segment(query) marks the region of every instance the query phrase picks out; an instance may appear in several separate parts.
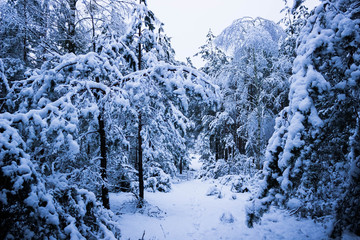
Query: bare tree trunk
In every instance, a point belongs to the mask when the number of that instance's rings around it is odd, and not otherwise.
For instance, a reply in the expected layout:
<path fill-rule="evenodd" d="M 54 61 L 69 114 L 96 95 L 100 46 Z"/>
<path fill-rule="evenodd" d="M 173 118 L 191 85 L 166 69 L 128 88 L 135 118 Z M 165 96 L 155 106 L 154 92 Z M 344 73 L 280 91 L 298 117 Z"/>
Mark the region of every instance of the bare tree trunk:
<path fill-rule="evenodd" d="M 28 25 L 27 8 L 27 0 L 24 0 L 24 6 L 23 10 L 24 18 L 23 37 L 23 60 L 26 65 L 28 64 L 28 51 L 27 47 L 28 41 L 28 34 L 27 36 L 28 29 Z"/>
<path fill-rule="evenodd" d="M 96 34 L 95 33 L 95 27 L 94 16 L 92 4 L 92 0 L 90 0 L 90 13 L 92 28 L 92 44 L 93 52 L 97 51 L 96 50 L 95 37 Z"/>
<path fill-rule="evenodd" d="M 228 159 L 228 148 L 225 147 L 224 152 L 225 153 L 224 156 L 224 160 L 227 161 Z"/>
<path fill-rule="evenodd" d="M 220 153 L 218 152 L 220 152 L 219 147 L 219 143 L 220 145 L 218 138 L 219 137 L 215 137 L 215 161 L 218 161 L 220 159 L 220 155 L 219 157 Z"/>
<path fill-rule="evenodd" d="M 135 151 L 135 161 L 134 166 L 135 164 L 135 169 L 138 170 L 139 168 L 138 160 L 138 156 L 139 150 L 138 152 L 138 147 L 136 144 Z"/>
<path fill-rule="evenodd" d="M 98 121 L 99 127 L 98 131 L 100 139 L 100 155 L 101 159 L 100 166 L 100 172 L 102 179 L 103 182 L 102 187 L 102 198 L 103 206 L 108 209 L 110 209 L 109 193 L 107 185 L 107 157 L 106 150 L 107 152 L 106 145 L 106 141 L 105 122 L 103 116 L 103 111 L 101 107 L 98 108 L 100 108 L 100 112 L 98 117 Z M 97 104 L 99 105 L 100 96 L 97 92 L 95 95 L 97 100 Z M 100 82 L 100 80 L 97 76 L 96 81 L 96 82 Z"/>
<path fill-rule="evenodd" d="M 258 129 L 256 139 L 257 139 L 256 148 L 256 169 L 259 170 L 261 169 L 261 146 L 262 148 L 261 139 L 261 131 L 262 125 L 261 127 L 262 118 L 261 109 L 260 105 L 258 105 L 257 110 L 257 124 Z M 259 102 L 258 104 L 260 104 Z"/>
<path fill-rule="evenodd" d="M 138 205 L 138 207 L 142 207 L 144 196 L 144 185 L 143 166 L 143 162 L 142 143 L 142 138 L 141 134 L 142 126 L 142 117 L 140 109 L 139 108 L 138 117 L 138 158 L 139 170 L 138 168 L 139 174 L 139 195 L 140 201 Z M 141 70 L 142 56 L 141 36 L 141 25 L 138 30 L 139 37 L 138 50 L 138 70 Z M 141 0 L 140 0 L 140 4 L 141 4 Z"/>
<path fill-rule="evenodd" d="M 138 70 L 141 70 L 142 57 L 142 53 L 141 38 L 141 27 L 139 27 L 139 37 L 138 52 Z"/>
<path fill-rule="evenodd" d="M 255 166 L 257 170 L 261 170 L 261 147 L 262 149 L 261 141 L 262 143 L 261 139 L 262 115 L 262 109 L 260 100 L 261 86 L 260 79 L 258 75 L 258 71 L 256 63 L 256 59 L 255 55 L 254 50 L 254 48 L 252 53 L 253 61 L 254 67 L 253 65 L 254 73 L 254 81 L 252 85 L 253 87 L 253 101 L 252 103 L 256 109 L 257 121 L 257 128 L 255 148 Z"/>
<path fill-rule="evenodd" d="M 66 45 L 70 53 L 75 53 L 76 46 L 75 41 L 75 32 L 76 10 L 76 6 L 77 0 L 68 0 L 69 5 L 70 9 L 70 19 L 68 25 L 68 34 L 66 42 L 67 43 Z"/>
<path fill-rule="evenodd" d="M 182 174 L 183 170 L 183 160 L 181 157 L 179 167 L 180 174 Z"/>
<path fill-rule="evenodd" d="M 106 139 L 105 126 L 104 122 L 103 115 L 101 112 L 98 117 L 99 126 L 100 144 L 101 164 L 101 169 L 100 169 L 103 182 L 102 189 L 102 198 L 103 206 L 108 209 L 110 209 L 109 194 L 108 188 L 107 185 L 107 175 L 106 171 L 107 167 L 106 145 Z"/>
<path fill-rule="evenodd" d="M 138 151 L 139 173 L 139 197 L 141 202 L 140 203 L 140 207 L 141 207 L 143 199 L 144 199 L 144 186 L 143 169 L 143 165 L 142 146 L 142 138 L 141 134 L 142 126 L 141 112 L 139 110 L 138 117 Z"/>

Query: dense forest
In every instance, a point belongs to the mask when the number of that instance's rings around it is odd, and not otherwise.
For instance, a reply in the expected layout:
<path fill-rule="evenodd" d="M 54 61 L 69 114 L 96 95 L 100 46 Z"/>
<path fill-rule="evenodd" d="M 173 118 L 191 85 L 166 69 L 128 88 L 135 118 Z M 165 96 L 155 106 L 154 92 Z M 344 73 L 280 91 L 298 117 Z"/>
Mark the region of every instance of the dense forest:
<path fill-rule="evenodd" d="M 191 152 L 199 153 L 202 166 L 195 176 L 203 180 L 219 180 L 225 184 L 232 180 L 233 191 L 240 193 L 251 190 L 251 196 L 246 205 L 247 227 L 254 228 L 271 208 L 285 209 L 300 218 L 323 219 L 330 216 L 333 224 L 328 236 L 332 238 L 341 238 L 345 231 L 360 236 L 360 5 L 357 0 L 322 0 L 319 6 L 310 11 L 298 0 L 292 6 L 284 5 L 282 22 L 277 23 L 261 18 L 239 18 L 217 36 L 209 30 L 204 44 L 196 55 L 201 57 L 206 64 L 197 70 L 188 58 L 187 64 L 176 60 L 170 37 L 165 34 L 162 23 L 147 6 L 147 0 L 2 0 L 0 4 L 0 183 L 0 239 L 121 239 L 121 222 L 110 206 L 110 193 L 126 192 L 135 195 L 137 209 L 146 208 L 146 192 L 171 192 L 173 180 L 184 171 L 191 169 Z"/>

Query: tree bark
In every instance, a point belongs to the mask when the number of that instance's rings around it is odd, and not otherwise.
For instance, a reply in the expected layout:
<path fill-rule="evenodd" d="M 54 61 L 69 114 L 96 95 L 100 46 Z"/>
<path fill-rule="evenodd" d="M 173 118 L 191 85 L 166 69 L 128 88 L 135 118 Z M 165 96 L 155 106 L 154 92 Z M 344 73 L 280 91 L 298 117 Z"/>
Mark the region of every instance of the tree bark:
<path fill-rule="evenodd" d="M 142 138 L 141 134 L 142 126 L 142 117 L 140 109 L 139 108 L 138 117 L 138 158 L 139 170 L 138 168 L 139 174 L 139 195 L 140 201 L 138 205 L 138 207 L 142 207 L 144 196 L 144 186 L 143 167 L 143 162 L 142 143 Z M 138 51 L 138 70 L 141 70 L 142 56 L 141 36 L 141 26 L 139 26 L 138 32 L 139 36 Z M 140 0 L 140 4 L 141 4 L 141 0 Z"/>
<path fill-rule="evenodd" d="M 76 6 L 77 0 L 68 0 L 69 5 L 70 9 L 70 18 L 68 24 L 68 32 L 66 42 L 67 43 L 66 45 L 68 49 L 67 50 L 71 53 L 75 53 L 76 45 L 75 41 L 75 37 L 76 11 Z"/>
<path fill-rule="evenodd" d="M 28 38 L 27 34 L 28 30 L 28 24 L 27 7 L 27 0 L 24 1 L 24 6 L 23 10 L 24 18 L 23 37 L 23 60 L 26 65 L 28 64 L 28 47 L 27 49 L 28 42 Z"/>
<path fill-rule="evenodd" d="M 103 182 L 102 187 L 102 198 L 103 206 L 108 209 L 110 209 L 109 193 L 107 185 L 107 168 L 106 141 L 105 122 L 103 116 L 103 112 L 101 107 L 99 106 L 100 111 L 99 115 L 98 116 L 98 122 L 99 126 L 98 131 L 100 139 L 100 155 L 101 159 L 100 166 L 100 172 L 102 179 Z M 99 105 L 100 96 L 100 94 L 95 92 L 95 96 L 97 100 L 97 104 Z M 99 77 L 96 77 L 96 82 L 100 83 L 100 81 Z"/>
<path fill-rule="evenodd" d="M 220 157 L 219 156 L 219 141 L 217 137 L 215 137 L 215 161 L 218 161 Z"/>
<path fill-rule="evenodd" d="M 259 170 L 261 169 L 261 146 L 262 148 L 261 139 L 261 132 L 262 126 L 261 122 L 262 118 L 260 103 L 258 103 L 257 112 L 257 126 L 258 130 L 256 134 L 257 134 L 256 139 L 256 169 Z"/>
<path fill-rule="evenodd" d="M 139 170 L 138 168 L 139 174 L 139 191 L 140 205 L 144 198 L 144 186 L 143 169 L 143 165 L 142 146 L 142 138 L 141 134 L 142 126 L 141 112 L 139 110 L 138 117 L 138 158 Z"/>
<path fill-rule="evenodd" d="M 138 70 L 141 70 L 142 57 L 142 53 L 141 38 L 141 28 L 140 26 L 138 31 L 139 36 L 138 51 Z"/>
<path fill-rule="evenodd" d="M 95 36 L 96 35 L 95 30 L 95 25 L 94 16 L 92 4 L 92 0 L 90 0 L 90 15 L 92 27 L 92 44 L 93 52 L 95 52 L 96 51 Z"/>
<path fill-rule="evenodd" d="M 180 174 L 182 174 L 183 170 L 183 160 L 181 157 L 179 167 Z"/>
<path fill-rule="evenodd" d="M 103 181 L 102 190 L 102 198 L 103 206 L 108 209 L 110 209 L 109 194 L 108 188 L 107 185 L 107 175 L 106 171 L 107 167 L 106 145 L 106 139 L 105 126 L 103 116 L 101 112 L 98 117 L 99 128 L 100 142 L 101 165 L 101 170 L 100 168 L 101 176 Z"/>

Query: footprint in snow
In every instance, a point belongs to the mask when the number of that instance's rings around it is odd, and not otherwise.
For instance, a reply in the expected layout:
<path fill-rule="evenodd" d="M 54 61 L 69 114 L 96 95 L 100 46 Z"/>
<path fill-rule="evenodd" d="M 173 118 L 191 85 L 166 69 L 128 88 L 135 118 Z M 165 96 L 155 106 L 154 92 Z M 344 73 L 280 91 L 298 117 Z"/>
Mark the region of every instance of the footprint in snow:
<path fill-rule="evenodd" d="M 223 223 L 233 223 L 235 220 L 234 216 L 229 212 L 225 212 L 221 215 L 220 220 Z"/>

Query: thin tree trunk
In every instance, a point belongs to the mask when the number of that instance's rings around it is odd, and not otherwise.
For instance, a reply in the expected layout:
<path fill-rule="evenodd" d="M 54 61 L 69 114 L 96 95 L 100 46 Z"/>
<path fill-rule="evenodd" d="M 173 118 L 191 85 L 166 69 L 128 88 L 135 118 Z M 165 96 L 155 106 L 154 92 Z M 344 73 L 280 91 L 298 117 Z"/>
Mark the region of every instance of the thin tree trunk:
<path fill-rule="evenodd" d="M 23 37 L 23 60 L 27 66 L 28 60 L 28 53 L 27 48 L 28 38 L 27 34 L 28 30 L 28 25 L 27 8 L 27 0 L 25 0 L 24 3 L 24 7 L 23 11 L 24 15 L 24 23 L 23 32 L 24 30 Z"/>
<path fill-rule="evenodd" d="M 70 18 L 68 28 L 68 32 L 67 46 L 69 52 L 71 53 L 75 53 L 76 44 L 75 43 L 75 32 L 76 10 L 76 6 L 77 0 L 69 0 L 70 14 Z"/>
<path fill-rule="evenodd" d="M 219 141 L 217 137 L 215 137 L 215 161 L 218 161 L 220 157 L 219 154 L 220 156 L 219 151 L 220 151 L 219 148 Z"/>
<path fill-rule="evenodd" d="M 141 134 L 142 126 L 141 112 L 139 112 L 138 115 L 138 152 L 139 174 L 139 197 L 141 202 L 140 203 L 140 207 L 141 207 L 143 199 L 144 199 L 144 186 L 143 169 L 143 165 L 142 146 L 142 138 Z"/>
<path fill-rule="evenodd" d="M 138 70 L 141 70 L 142 57 L 142 53 L 141 38 L 141 27 L 139 27 L 139 37 L 138 52 Z"/>
<path fill-rule="evenodd" d="M 98 131 L 100 139 L 100 155 L 101 159 L 100 166 L 100 172 L 102 179 L 103 182 L 102 187 L 102 198 L 103 206 L 108 209 L 110 209 L 109 193 L 107 185 L 107 157 L 106 150 L 107 152 L 106 145 L 106 141 L 105 122 L 103 116 L 103 112 L 101 109 L 98 117 L 98 121 L 99 127 Z M 95 95 L 97 100 L 97 104 L 99 104 L 100 96 L 97 92 Z M 100 81 L 99 77 L 96 77 L 96 82 L 100 82 Z"/>
<path fill-rule="evenodd" d="M 183 170 L 183 160 L 181 157 L 179 167 L 180 174 L 182 174 Z"/>
<path fill-rule="evenodd" d="M 261 123 L 262 119 L 261 108 L 258 104 L 257 110 L 258 117 L 257 121 L 258 125 L 258 129 L 256 139 L 257 137 L 256 150 L 256 166 L 257 170 L 260 170 L 261 168 L 261 159 L 260 161 L 261 155 L 261 146 L 262 148 L 261 139 Z M 261 103 L 257 103 L 259 104 Z"/>
<path fill-rule="evenodd" d="M 253 96 L 253 103 L 255 108 L 256 106 L 257 116 L 257 125 L 258 130 L 256 134 L 255 158 L 255 166 L 257 170 L 261 170 L 261 162 L 260 160 L 261 156 L 261 133 L 262 113 L 262 109 L 260 105 L 261 104 L 260 100 L 260 96 L 261 90 L 260 80 L 258 76 L 258 72 L 256 62 L 256 58 L 254 50 L 254 48 L 252 53 L 254 68 L 253 66 L 254 71 Z"/>
<path fill-rule="evenodd" d="M 106 139 L 105 126 L 104 122 L 103 115 L 101 112 L 98 117 L 99 126 L 100 144 L 101 164 L 101 169 L 100 169 L 103 182 L 102 189 L 102 198 L 103 206 L 108 209 L 110 209 L 109 194 L 108 188 L 107 185 L 107 175 L 106 171 L 107 167 L 106 145 Z"/>
<path fill-rule="evenodd" d="M 140 109 L 139 108 L 138 117 L 138 151 L 139 177 L 139 195 L 140 201 L 138 207 L 142 207 L 144 196 L 144 185 L 143 166 L 143 162 L 142 143 L 142 138 L 141 134 L 142 126 L 142 117 Z M 138 70 L 141 70 L 142 56 L 141 36 L 141 25 L 138 30 L 139 37 L 138 50 Z M 140 0 L 140 4 L 141 4 L 141 0 Z"/>
<path fill-rule="evenodd" d="M 96 50 L 95 37 L 95 25 L 93 12 L 92 1 L 90 0 L 90 13 L 92 28 L 92 44 L 93 52 L 97 51 Z"/>
<path fill-rule="evenodd" d="M 138 158 L 138 152 L 139 154 L 138 150 L 138 146 L 136 144 L 135 151 L 135 164 L 134 162 L 135 166 L 135 169 L 139 170 L 137 169 L 139 169 Z"/>

